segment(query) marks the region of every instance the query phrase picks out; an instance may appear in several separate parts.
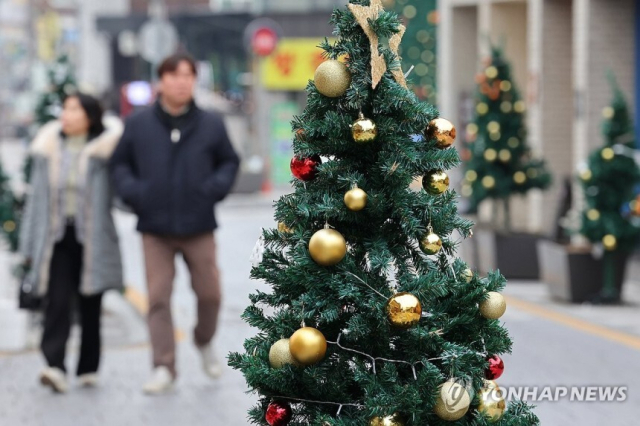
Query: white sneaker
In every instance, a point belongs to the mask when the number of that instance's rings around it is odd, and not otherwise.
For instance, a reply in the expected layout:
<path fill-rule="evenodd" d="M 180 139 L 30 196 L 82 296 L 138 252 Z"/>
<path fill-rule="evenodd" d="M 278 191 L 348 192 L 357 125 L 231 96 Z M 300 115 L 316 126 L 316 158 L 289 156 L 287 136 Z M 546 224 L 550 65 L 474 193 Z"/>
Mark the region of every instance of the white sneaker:
<path fill-rule="evenodd" d="M 54 392 L 59 393 L 66 393 L 68 389 L 68 386 L 65 373 L 61 369 L 54 367 L 46 367 L 42 372 L 40 376 L 40 381 L 42 385 L 50 387 Z"/>
<path fill-rule="evenodd" d="M 87 373 L 79 376 L 78 377 L 77 381 L 79 386 L 81 387 L 85 387 L 89 388 L 96 387 L 98 384 L 98 377 L 97 373 Z"/>
<path fill-rule="evenodd" d="M 196 346 L 201 357 L 202 361 L 202 365 L 205 372 L 210 378 L 216 379 L 221 376 L 223 371 L 222 366 L 218 360 L 213 350 L 213 346 L 210 342 L 209 344 L 202 346 Z"/>
<path fill-rule="evenodd" d="M 159 366 L 154 369 L 149 380 L 148 380 L 143 387 L 143 393 L 150 395 L 158 395 L 166 393 L 172 390 L 175 379 L 168 368 L 164 366 Z"/>

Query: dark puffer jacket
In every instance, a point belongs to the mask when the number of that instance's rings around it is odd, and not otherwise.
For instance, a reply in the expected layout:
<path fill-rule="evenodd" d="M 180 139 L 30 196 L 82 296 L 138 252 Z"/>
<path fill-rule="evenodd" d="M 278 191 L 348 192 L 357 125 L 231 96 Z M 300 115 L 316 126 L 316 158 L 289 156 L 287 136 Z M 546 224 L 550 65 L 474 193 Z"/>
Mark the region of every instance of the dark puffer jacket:
<path fill-rule="evenodd" d="M 218 226 L 214 214 L 214 205 L 228 194 L 235 180 L 239 166 L 239 159 L 230 142 L 222 117 L 216 113 L 200 110 L 193 102 L 186 114 L 176 117 L 167 114 L 157 101 L 155 106 L 134 115 L 127 120 L 122 138 L 111 159 L 110 168 L 114 185 L 118 194 L 134 211 L 139 219 L 137 228 L 140 232 L 171 236 L 188 236 L 212 231 Z"/>

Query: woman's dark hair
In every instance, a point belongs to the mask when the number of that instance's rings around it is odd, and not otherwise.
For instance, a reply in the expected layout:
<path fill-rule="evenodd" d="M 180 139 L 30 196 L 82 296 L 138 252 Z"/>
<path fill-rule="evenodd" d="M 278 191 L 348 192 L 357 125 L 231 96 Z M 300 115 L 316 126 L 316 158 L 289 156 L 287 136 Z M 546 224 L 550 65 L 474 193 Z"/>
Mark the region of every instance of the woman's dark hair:
<path fill-rule="evenodd" d="M 157 72 L 158 78 L 162 78 L 164 74 L 168 73 L 172 73 L 176 71 L 180 63 L 185 62 L 189 65 L 194 75 L 197 75 L 197 65 L 195 59 L 189 54 L 185 52 L 178 52 L 164 59 L 158 68 Z"/>
<path fill-rule="evenodd" d="M 105 130 L 103 122 L 103 109 L 99 101 L 92 96 L 79 92 L 77 92 L 66 96 L 65 101 L 70 98 L 77 98 L 79 101 L 89 120 L 89 129 L 88 136 L 90 140 L 102 134 Z"/>

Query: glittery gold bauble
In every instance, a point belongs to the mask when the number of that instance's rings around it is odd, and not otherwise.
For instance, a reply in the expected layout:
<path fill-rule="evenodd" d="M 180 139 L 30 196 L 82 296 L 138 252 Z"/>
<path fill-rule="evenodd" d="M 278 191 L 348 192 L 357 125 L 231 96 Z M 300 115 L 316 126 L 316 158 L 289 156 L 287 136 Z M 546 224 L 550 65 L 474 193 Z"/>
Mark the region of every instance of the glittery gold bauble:
<path fill-rule="evenodd" d="M 520 100 L 514 103 L 514 110 L 519 113 L 523 113 L 526 109 L 526 107 L 524 101 Z"/>
<path fill-rule="evenodd" d="M 292 229 L 282 222 L 279 222 L 278 225 L 278 231 L 282 233 L 292 233 L 293 231 Z"/>
<path fill-rule="evenodd" d="M 366 143 L 374 141 L 377 137 L 377 126 L 372 120 L 365 118 L 363 114 L 360 114 L 359 118 L 353 123 L 351 127 L 353 140 L 358 143 Z"/>
<path fill-rule="evenodd" d="M 484 380 L 484 386 L 480 389 L 479 394 L 480 402 L 478 407 L 478 411 L 487 417 L 488 417 L 490 422 L 498 422 L 503 415 L 506 409 L 506 404 L 502 392 L 498 386 L 494 381 Z"/>
<path fill-rule="evenodd" d="M 609 119 L 613 118 L 615 111 L 612 107 L 609 106 L 604 108 L 602 114 L 604 118 Z"/>
<path fill-rule="evenodd" d="M 506 302 L 504 298 L 500 293 L 496 292 L 488 292 L 487 298 L 480 303 L 479 308 L 481 315 L 488 319 L 498 319 L 505 313 L 506 309 Z"/>
<path fill-rule="evenodd" d="M 320 361 L 324 358 L 327 348 L 327 342 L 323 334 L 317 329 L 310 327 L 303 327 L 295 332 L 291 337 L 289 343 L 289 350 L 295 360 L 303 365 L 311 365 Z"/>
<path fill-rule="evenodd" d="M 351 83 L 351 75 L 345 64 L 336 60 L 329 60 L 322 63 L 316 70 L 314 78 L 316 87 L 321 94 L 333 98 L 343 96 Z"/>
<path fill-rule="evenodd" d="M 580 178 L 584 181 L 588 181 L 592 178 L 592 174 L 591 170 L 587 169 L 584 169 L 580 174 Z"/>
<path fill-rule="evenodd" d="M 4 222 L 3 227 L 4 231 L 8 233 L 14 232 L 16 228 L 16 224 L 15 222 L 11 220 L 8 220 Z"/>
<path fill-rule="evenodd" d="M 461 385 L 453 381 L 448 381 L 440 386 L 439 391 L 434 409 L 435 414 L 443 420 L 454 421 L 461 419 L 467 412 L 471 403 L 471 398 L 467 390 Z"/>
<path fill-rule="evenodd" d="M 337 264 L 345 257 L 347 250 L 346 242 L 342 234 L 332 229 L 325 228 L 316 232 L 309 241 L 309 251 L 311 256 L 315 262 L 323 266 L 332 266 Z"/>
<path fill-rule="evenodd" d="M 423 252 L 428 255 L 432 255 L 436 254 L 441 250 L 442 246 L 442 242 L 439 236 L 433 232 L 429 232 L 427 235 L 422 238 L 420 242 L 420 246 Z"/>
<path fill-rule="evenodd" d="M 417 324 L 421 320 L 422 309 L 419 300 L 413 295 L 409 293 L 397 293 L 388 300 L 386 307 L 386 311 L 389 322 L 395 327 L 405 329 L 407 329 Z"/>
<path fill-rule="evenodd" d="M 374 417 L 369 421 L 369 426 L 405 426 L 405 423 L 399 413 L 394 413 L 393 415 L 384 417 Z"/>
<path fill-rule="evenodd" d="M 499 153 L 499 157 L 500 161 L 505 163 L 511 160 L 511 153 L 510 151 L 506 149 L 502 149 Z"/>
<path fill-rule="evenodd" d="M 365 208 L 367 204 L 368 197 L 365 191 L 361 189 L 356 187 L 347 192 L 344 197 L 344 202 L 348 209 L 352 211 L 359 211 Z"/>
<path fill-rule="evenodd" d="M 449 187 L 450 181 L 448 175 L 443 171 L 432 171 L 425 174 L 423 178 L 422 183 L 424 190 L 433 195 L 438 195 L 444 193 Z"/>
<path fill-rule="evenodd" d="M 485 70 L 485 74 L 488 78 L 492 79 L 497 77 L 498 73 L 498 71 L 496 67 L 494 66 L 490 66 Z"/>
<path fill-rule="evenodd" d="M 513 179 L 516 184 L 521 185 L 525 183 L 527 179 L 525 172 L 519 171 L 514 174 Z"/>
<path fill-rule="evenodd" d="M 596 209 L 591 209 L 587 211 L 587 218 L 592 221 L 595 221 L 599 219 L 600 217 L 600 212 Z"/>
<path fill-rule="evenodd" d="M 290 351 L 290 339 L 281 339 L 272 345 L 270 349 L 269 356 L 269 362 L 271 367 L 276 369 L 280 369 L 286 365 L 297 365 L 298 363 L 292 355 Z"/>
<path fill-rule="evenodd" d="M 497 132 L 499 132 L 501 127 L 499 123 L 495 121 L 492 121 L 487 124 L 487 130 L 492 133 Z"/>
<path fill-rule="evenodd" d="M 462 273 L 463 279 L 464 277 L 465 282 L 470 283 L 473 278 L 474 275 L 472 270 L 470 268 L 466 268 Z"/>
<path fill-rule="evenodd" d="M 486 150 L 485 149 L 484 156 L 485 160 L 489 162 L 494 162 L 496 159 L 498 154 L 497 153 L 495 149 L 490 148 Z"/>
<path fill-rule="evenodd" d="M 428 140 L 436 139 L 437 148 L 444 149 L 450 147 L 454 142 L 456 138 L 456 128 L 451 122 L 443 118 L 436 118 L 429 123 L 425 133 Z"/>
<path fill-rule="evenodd" d="M 511 82 L 507 80 L 503 80 L 500 84 L 500 89 L 505 92 L 508 92 L 510 89 L 511 91 L 512 86 Z"/>
<path fill-rule="evenodd" d="M 493 189 L 495 186 L 495 178 L 492 176 L 485 176 L 482 180 L 482 184 L 484 188 L 489 189 Z"/>
<path fill-rule="evenodd" d="M 608 251 L 612 251 L 616 249 L 617 247 L 617 240 L 615 236 L 610 234 L 608 234 L 603 237 L 602 241 L 604 248 Z"/>
<path fill-rule="evenodd" d="M 601 153 L 602 158 L 606 161 L 610 161 L 611 160 L 615 157 L 615 153 L 613 149 L 608 147 L 602 150 Z"/>

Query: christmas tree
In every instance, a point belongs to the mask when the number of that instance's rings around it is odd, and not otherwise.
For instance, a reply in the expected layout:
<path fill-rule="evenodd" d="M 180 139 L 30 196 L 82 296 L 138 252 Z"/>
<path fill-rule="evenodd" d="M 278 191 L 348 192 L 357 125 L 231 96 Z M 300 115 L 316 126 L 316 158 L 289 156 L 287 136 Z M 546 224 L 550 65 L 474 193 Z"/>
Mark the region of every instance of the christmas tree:
<path fill-rule="evenodd" d="M 534 158 L 526 140 L 525 112 L 526 107 L 512 78 L 510 66 L 503 56 L 501 49 L 493 47 L 491 58 L 486 61 L 486 69 L 476 77 L 478 85 L 475 119 L 467 127 L 467 138 L 468 146 L 464 153 L 466 172 L 461 193 L 470 200 L 469 212 L 475 212 L 481 202 L 487 199 L 500 200 L 503 208 L 504 228 L 510 230 L 509 200 L 515 194 L 524 194 L 533 188 L 546 189 L 551 183 L 551 175 L 546 171 L 543 160 Z"/>
<path fill-rule="evenodd" d="M 419 98 L 433 104 L 437 103 L 436 81 L 437 61 L 437 41 L 436 37 L 439 18 L 436 0 L 388 0 L 382 4 L 388 3 L 395 6 L 395 10 L 405 22 L 407 29 L 400 51 L 403 68 L 407 70 L 413 67 L 416 78 L 416 85 L 412 88 Z"/>
<path fill-rule="evenodd" d="M 472 272 L 462 260 L 455 258 L 456 235 L 469 236 L 473 223 L 458 216 L 455 191 L 448 190 L 447 170 L 459 165 L 459 156 L 454 148 L 455 128 L 430 105 L 422 102 L 407 87 L 397 54 L 404 29 L 395 13 L 384 10 L 379 0 L 351 0 L 347 8 L 335 10 L 332 16 L 337 42 L 322 45 L 328 60 L 317 69 L 314 81 L 308 85 L 308 107 L 293 122 L 295 156 L 291 163 L 295 192 L 280 198 L 275 204 L 278 227 L 263 231 L 264 252 L 251 273 L 252 279 L 265 280 L 271 291 L 256 291 L 242 317 L 260 332 L 245 342 L 245 353 L 231 353 L 229 365 L 242 371 L 251 390 L 259 395 L 259 404 L 249 412 L 251 424 L 274 426 L 297 425 L 363 426 L 446 425 L 455 420 L 457 425 L 538 425 L 538 420 L 526 404 L 517 401 L 506 404 L 495 382 L 505 367 L 499 355 L 510 352 L 512 341 L 498 320 L 507 308 L 501 293 L 506 281 L 496 272 L 483 279 Z M 409 185 L 422 175 L 424 190 L 412 191 Z M 388 47 L 379 42 L 389 38 Z"/>
<path fill-rule="evenodd" d="M 604 249 L 604 278 L 602 296 L 603 301 L 615 301 L 619 300 L 615 284 L 615 260 L 619 253 L 629 253 L 637 243 L 640 235 L 640 220 L 631 206 L 635 208 L 634 189 L 640 181 L 640 169 L 634 159 L 634 135 L 632 122 L 624 95 L 611 76 L 614 95 L 613 103 L 603 110 L 604 119 L 602 128 L 605 141 L 604 147 L 596 149 L 589 157 L 587 167 L 582 170 L 580 174 L 586 205 L 582 215 L 581 233 L 594 244 L 601 245 Z"/>

